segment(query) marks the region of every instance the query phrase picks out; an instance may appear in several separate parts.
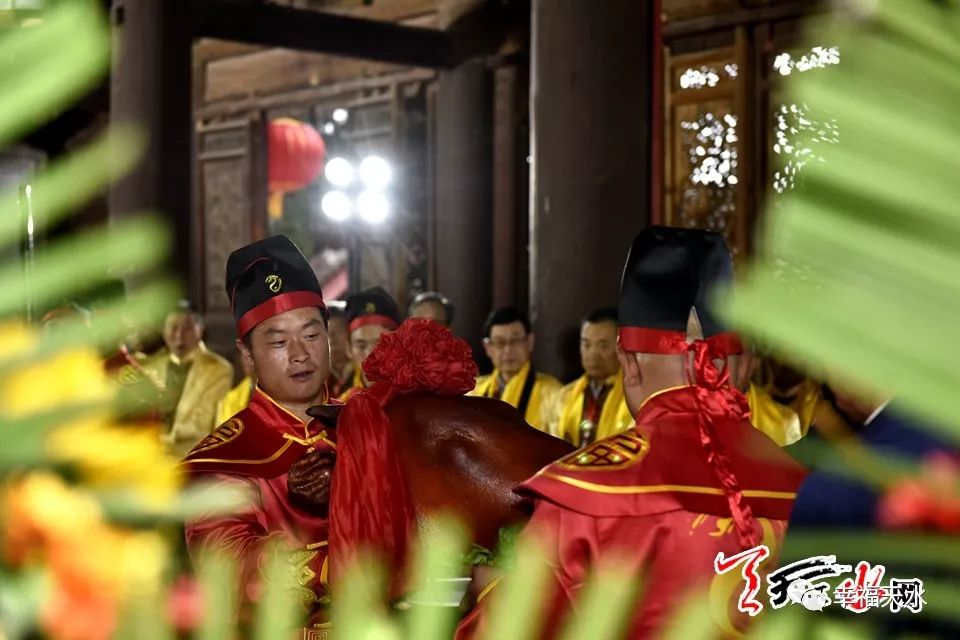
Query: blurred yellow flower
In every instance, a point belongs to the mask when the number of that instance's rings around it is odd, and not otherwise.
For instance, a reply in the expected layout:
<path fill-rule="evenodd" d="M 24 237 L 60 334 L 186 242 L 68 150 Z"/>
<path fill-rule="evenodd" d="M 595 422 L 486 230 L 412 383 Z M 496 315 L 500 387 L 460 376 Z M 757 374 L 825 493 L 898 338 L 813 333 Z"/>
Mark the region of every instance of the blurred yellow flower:
<path fill-rule="evenodd" d="M 175 495 L 179 485 L 174 460 L 166 455 L 155 431 L 141 427 L 123 427 L 110 424 L 109 403 L 115 398 L 115 385 L 106 374 L 101 356 L 92 349 L 79 347 L 21 367 L 0 377 L 0 418 L 18 419 L 67 407 L 92 406 L 93 410 L 82 410 L 49 433 L 45 443 L 47 453 L 54 461 L 78 466 L 85 482 L 98 489 L 136 491 L 138 497 L 158 506 L 168 503 Z M 21 323 L 0 324 L 0 361 L 27 354 L 37 345 L 37 333 Z"/>
<path fill-rule="evenodd" d="M 58 354 L 40 362 L 27 365 L 0 378 L 0 410 L 9 417 L 18 418 L 41 412 L 51 411 L 59 407 L 74 405 L 108 403 L 114 396 L 114 388 L 105 374 L 100 356 L 93 349 L 79 348 Z"/>
<path fill-rule="evenodd" d="M 7 321 L 0 324 L 0 362 L 24 355 L 36 346 L 39 334 L 26 324 L 18 321 Z"/>
<path fill-rule="evenodd" d="M 57 428 L 47 437 L 46 446 L 50 456 L 57 461 L 76 465 L 89 485 L 97 489 L 135 491 L 138 499 L 145 500 L 155 506 L 163 506 L 175 497 L 180 485 L 175 460 L 165 452 L 156 430 L 142 427 L 109 425 L 104 423 L 86 422 Z"/>

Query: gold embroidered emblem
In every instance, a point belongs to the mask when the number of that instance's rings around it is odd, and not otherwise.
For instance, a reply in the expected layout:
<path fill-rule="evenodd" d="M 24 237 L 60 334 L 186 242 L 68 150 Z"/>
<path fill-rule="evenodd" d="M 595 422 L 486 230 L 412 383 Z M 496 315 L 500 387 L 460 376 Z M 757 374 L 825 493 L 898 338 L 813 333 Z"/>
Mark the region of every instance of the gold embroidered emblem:
<path fill-rule="evenodd" d="M 364 309 L 365 314 L 374 314 L 377 312 L 376 305 L 372 302 L 367 302 Z"/>
<path fill-rule="evenodd" d="M 275 293 L 279 292 L 282 286 L 282 280 L 279 275 L 273 274 L 266 276 L 265 283 L 271 292 Z"/>
<path fill-rule="evenodd" d="M 562 458 L 559 463 L 562 468 L 573 470 L 614 470 L 626 468 L 640 461 L 649 449 L 649 442 L 635 431 L 628 431 L 607 438 Z"/>
<path fill-rule="evenodd" d="M 734 529 L 734 522 L 732 517 L 728 518 L 718 518 L 716 522 L 716 529 L 712 532 L 708 534 L 712 537 L 721 537 L 733 533 Z"/>
<path fill-rule="evenodd" d="M 289 566 L 288 583 L 303 601 L 309 603 L 325 603 L 330 599 L 325 596 L 326 588 L 326 582 L 327 556 L 323 560 L 319 582 L 315 582 L 318 574 L 311 568 L 310 564 L 320 553 L 319 548 L 327 545 L 326 541 L 314 544 L 307 545 L 305 549 L 298 549 L 289 554 Z M 318 591 L 311 587 L 319 587 L 319 597 Z"/>
<path fill-rule="evenodd" d="M 707 534 L 712 537 L 720 537 L 731 534 L 734 529 L 734 523 L 732 518 L 728 517 L 723 518 L 714 516 L 709 516 L 706 514 L 698 514 L 691 524 L 691 530 L 699 529 L 709 518 L 714 518 L 715 529 Z"/>
<path fill-rule="evenodd" d="M 244 431 L 244 425 L 240 419 L 232 418 L 218 428 L 205 438 L 194 448 L 193 453 L 209 450 L 230 442 L 237 438 Z"/>

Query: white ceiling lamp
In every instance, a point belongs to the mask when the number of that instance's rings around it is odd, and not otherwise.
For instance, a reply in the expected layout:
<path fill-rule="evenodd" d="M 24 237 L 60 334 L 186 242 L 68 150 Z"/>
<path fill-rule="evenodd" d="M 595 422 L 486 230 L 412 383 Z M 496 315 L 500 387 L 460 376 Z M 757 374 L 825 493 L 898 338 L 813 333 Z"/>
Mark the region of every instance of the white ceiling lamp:
<path fill-rule="evenodd" d="M 353 166 L 349 161 L 342 157 L 336 157 L 331 159 L 327 162 L 324 170 L 324 174 L 327 180 L 336 187 L 347 187 L 353 182 L 355 175 L 355 171 Z"/>
<path fill-rule="evenodd" d="M 389 202 L 384 194 L 378 191 L 366 190 L 361 193 L 357 199 L 357 211 L 360 217 L 367 222 L 373 224 L 379 224 L 385 221 L 390 212 L 390 206 Z"/>
<path fill-rule="evenodd" d="M 389 184 L 392 178 L 392 170 L 388 162 L 381 157 L 377 156 L 367 156 L 361 162 L 359 166 L 359 171 L 360 177 L 363 182 L 368 188 L 377 189 L 383 189 Z"/>
<path fill-rule="evenodd" d="M 338 191 L 330 191 L 324 195 L 321 201 L 321 209 L 325 215 L 334 220 L 341 221 L 348 219 L 352 214 L 352 204 L 350 199 L 344 192 Z"/>

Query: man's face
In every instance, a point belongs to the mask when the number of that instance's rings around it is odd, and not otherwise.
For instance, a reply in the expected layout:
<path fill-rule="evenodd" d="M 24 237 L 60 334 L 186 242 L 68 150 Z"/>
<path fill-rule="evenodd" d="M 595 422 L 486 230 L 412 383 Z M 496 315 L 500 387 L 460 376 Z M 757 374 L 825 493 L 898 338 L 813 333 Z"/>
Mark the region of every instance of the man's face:
<path fill-rule="evenodd" d="M 582 366 L 588 378 L 592 380 L 605 380 L 616 373 L 620 367 L 617 357 L 617 325 L 611 321 L 603 321 L 595 323 L 587 322 L 582 325 L 580 337 L 580 351 Z"/>
<path fill-rule="evenodd" d="M 377 344 L 381 335 L 389 331 L 386 327 L 379 325 L 372 324 L 358 327 L 350 333 L 350 338 L 351 356 L 355 370 L 362 371 L 361 365 L 363 361 L 372 351 Z"/>
<path fill-rule="evenodd" d="M 511 377 L 517 374 L 530 359 L 534 345 L 534 338 L 532 334 L 527 334 L 522 323 L 518 321 L 509 324 L 497 325 L 491 327 L 489 338 L 484 342 L 486 352 L 496 368 L 505 376 Z"/>
<path fill-rule="evenodd" d="M 447 326 L 446 311 L 442 304 L 434 300 L 428 300 L 422 302 L 412 309 L 411 317 L 416 318 L 424 318 L 432 320 L 444 326 Z"/>
<path fill-rule="evenodd" d="M 336 316 L 330 318 L 328 329 L 331 359 L 331 368 L 334 374 L 338 376 L 342 373 L 346 366 L 351 361 L 350 350 L 350 344 L 345 317 Z"/>
<path fill-rule="evenodd" d="M 193 313 L 175 312 L 168 315 L 164 324 L 163 339 L 170 353 L 179 358 L 186 356 L 198 348 L 202 334 L 202 327 L 197 317 Z"/>
<path fill-rule="evenodd" d="M 249 348 L 239 340 L 238 346 L 244 359 L 250 361 L 256 374 L 259 386 L 279 403 L 300 404 L 313 403 L 322 397 L 324 386 L 329 374 L 330 350 L 323 318 L 319 309 L 315 307 L 305 307 L 291 310 L 268 319 L 255 327 L 250 333 Z"/>

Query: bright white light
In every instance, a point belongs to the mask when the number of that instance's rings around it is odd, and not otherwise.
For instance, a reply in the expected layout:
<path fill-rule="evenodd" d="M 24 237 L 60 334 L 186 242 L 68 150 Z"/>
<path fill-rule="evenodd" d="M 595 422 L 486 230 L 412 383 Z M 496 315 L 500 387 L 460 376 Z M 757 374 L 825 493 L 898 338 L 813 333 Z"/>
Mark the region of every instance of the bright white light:
<path fill-rule="evenodd" d="M 386 197 L 380 192 L 367 190 L 361 193 L 357 199 L 357 209 L 361 218 L 370 223 L 379 223 L 384 221 L 390 213 L 390 206 Z"/>
<path fill-rule="evenodd" d="M 348 119 L 348 111 L 343 108 L 338 108 L 333 111 L 332 117 L 335 122 L 339 124 L 345 123 Z"/>
<path fill-rule="evenodd" d="M 345 187 L 353 182 L 355 174 L 354 168 L 349 161 L 342 157 L 335 157 L 328 161 L 325 167 L 324 172 L 325 176 L 329 182 L 338 187 Z"/>
<path fill-rule="evenodd" d="M 388 185 L 392 176 L 392 170 L 389 164 L 382 158 L 378 156 L 368 156 L 361 161 L 359 168 L 360 179 L 369 187 L 375 189 L 382 189 Z"/>
<path fill-rule="evenodd" d="M 327 135 L 333 135 L 335 132 L 335 125 L 331 122 L 326 122 L 323 127 L 323 133 Z"/>
<path fill-rule="evenodd" d="M 321 208 L 324 214 L 332 219 L 340 221 L 344 220 L 350 217 L 352 213 L 352 204 L 349 197 L 344 193 L 340 191 L 331 191 L 323 196 L 321 203 Z"/>

